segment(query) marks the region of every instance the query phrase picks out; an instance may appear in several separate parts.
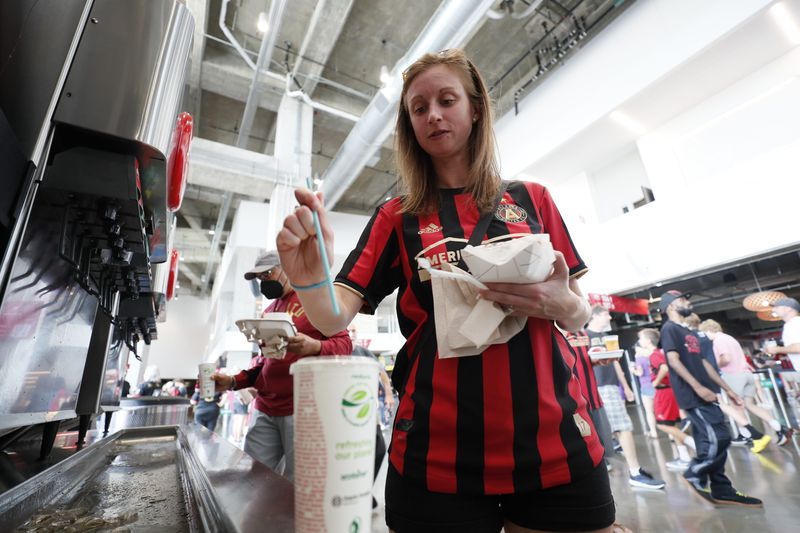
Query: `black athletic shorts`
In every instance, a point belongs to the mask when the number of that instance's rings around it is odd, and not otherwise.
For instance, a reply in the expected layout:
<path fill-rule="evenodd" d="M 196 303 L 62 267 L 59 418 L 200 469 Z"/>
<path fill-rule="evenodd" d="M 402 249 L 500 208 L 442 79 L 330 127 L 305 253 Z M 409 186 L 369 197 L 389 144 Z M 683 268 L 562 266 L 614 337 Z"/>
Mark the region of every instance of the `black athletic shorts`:
<path fill-rule="evenodd" d="M 562 532 L 596 530 L 613 525 L 615 517 L 615 507 L 605 464 L 601 462 L 589 475 L 570 484 L 521 494 L 499 495 L 462 495 L 429 492 L 424 488 L 407 483 L 390 463 L 387 475 L 386 490 L 386 519 L 388 527 L 398 533 L 500 533 L 505 520 L 526 528 Z"/>

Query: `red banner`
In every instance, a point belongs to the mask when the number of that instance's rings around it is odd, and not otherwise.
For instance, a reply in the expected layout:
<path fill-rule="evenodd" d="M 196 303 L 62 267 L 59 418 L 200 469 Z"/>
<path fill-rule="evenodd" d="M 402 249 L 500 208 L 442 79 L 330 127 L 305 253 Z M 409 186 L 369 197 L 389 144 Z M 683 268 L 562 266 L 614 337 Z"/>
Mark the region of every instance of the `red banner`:
<path fill-rule="evenodd" d="M 588 293 L 588 300 L 591 306 L 599 305 L 605 307 L 611 312 L 644 315 L 650 314 L 648 310 L 649 302 L 647 299 L 636 299 L 611 295 Z"/>

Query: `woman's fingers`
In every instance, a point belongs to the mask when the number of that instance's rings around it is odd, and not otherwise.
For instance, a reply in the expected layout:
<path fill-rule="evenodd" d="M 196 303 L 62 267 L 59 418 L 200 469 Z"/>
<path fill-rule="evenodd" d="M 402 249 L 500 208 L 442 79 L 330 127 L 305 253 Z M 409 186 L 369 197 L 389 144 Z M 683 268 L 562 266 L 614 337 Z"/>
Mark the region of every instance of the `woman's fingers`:
<path fill-rule="evenodd" d="M 323 208 L 323 206 L 319 196 L 315 194 L 307 188 L 301 187 L 295 190 L 295 197 L 301 206 L 306 206 L 311 209 L 318 211 Z"/>
<path fill-rule="evenodd" d="M 316 195 L 319 206 L 317 212 L 324 239 L 327 241 L 332 241 L 333 237 L 333 232 L 328 219 L 327 211 L 324 207 L 324 192 L 318 191 Z"/>
<path fill-rule="evenodd" d="M 563 253 L 559 251 L 555 251 L 555 260 L 553 265 L 554 269 L 553 271 L 548 279 L 559 279 L 568 280 L 569 276 L 569 268 L 564 257 Z"/>
<path fill-rule="evenodd" d="M 280 251 L 284 251 L 296 248 L 301 244 L 302 240 L 289 230 L 284 227 L 279 232 L 276 239 L 277 249 Z"/>
<path fill-rule="evenodd" d="M 301 240 L 305 240 L 310 235 L 296 214 L 292 214 L 287 216 L 284 222 L 284 228 L 289 231 Z"/>
<path fill-rule="evenodd" d="M 510 306 L 515 309 L 515 313 L 519 312 L 527 315 L 532 308 L 530 300 L 527 298 L 505 292 L 501 292 L 489 290 L 489 291 L 481 291 L 481 297 L 488 300 L 495 302 L 505 307 Z"/>
<path fill-rule="evenodd" d="M 316 231 L 313 219 L 313 215 L 311 211 L 308 207 L 304 206 L 300 206 L 295 210 L 294 215 L 297 218 L 306 234 L 307 236 L 315 235 Z"/>

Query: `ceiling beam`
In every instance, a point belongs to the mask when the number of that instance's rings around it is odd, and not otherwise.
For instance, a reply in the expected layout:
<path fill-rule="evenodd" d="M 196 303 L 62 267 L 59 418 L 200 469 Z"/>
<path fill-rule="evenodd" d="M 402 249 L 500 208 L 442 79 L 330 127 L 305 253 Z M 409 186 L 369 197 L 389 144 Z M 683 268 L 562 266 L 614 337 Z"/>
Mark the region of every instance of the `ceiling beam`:
<path fill-rule="evenodd" d="M 234 54 L 216 52 L 213 58 L 207 56 L 203 62 L 200 83 L 202 89 L 242 103 L 246 101 L 252 79 L 253 71 Z M 279 109 L 280 103 L 285 91 L 285 84 L 268 75 L 261 79 L 261 87 L 258 102 L 259 107 L 275 112 Z M 354 115 L 360 115 L 366 106 L 365 102 L 358 98 L 342 94 L 335 102 L 320 101 L 318 102 Z M 315 110 L 316 121 L 323 121 L 325 127 L 347 135 L 353 127 L 353 122 L 331 114 Z M 269 139 L 274 139 L 274 131 L 271 131 Z"/>
<path fill-rule="evenodd" d="M 179 274 L 181 274 L 188 278 L 192 285 L 194 289 L 198 289 L 202 287 L 202 282 L 200 276 L 195 273 L 193 269 L 189 264 L 182 260 L 179 269 Z"/>
<path fill-rule="evenodd" d="M 277 160 L 271 156 L 196 137 L 192 143 L 189 167 L 188 183 L 216 190 L 227 191 L 260 200 L 269 199 L 276 182 L 291 178 L 288 174 L 279 171 Z"/>
<path fill-rule="evenodd" d="M 198 263 L 205 264 L 208 260 L 210 252 L 207 239 L 208 231 L 204 230 L 198 231 L 191 228 L 180 227 L 175 229 L 174 246 L 179 252 L 181 263 Z M 221 255 L 218 251 L 216 255 L 219 262 Z M 227 232 L 222 236 L 227 238 Z"/>
<path fill-rule="evenodd" d="M 202 221 L 204 217 L 201 214 L 194 203 L 190 201 L 191 202 L 184 202 L 178 212 L 189 225 L 191 229 L 201 234 L 205 231 L 205 240 L 210 244 L 211 240 L 208 236 L 208 232 L 203 227 Z"/>
<path fill-rule="evenodd" d="M 202 89 L 244 103 L 248 95 L 253 73 L 245 64 L 237 65 L 237 58 L 231 54 L 229 58 L 224 55 L 220 55 L 212 60 L 208 59 L 203 61 L 201 74 L 200 85 Z M 258 106 L 277 113 L 277 111 L 286 85 L 270 77 L 263 77 L 260 93 L 258 97 Z"/>
<path fill-rule="evenodd" d="M 305 35 L 300 51 L 293 69 L 293 75 L 297 76 L 302 64 L 302 72 L 307 76 L 306 81 L 303 85 L 303 89 L 306 94 L 312 95 L 318 83 L 317 78 L 321 76 L 341 32 L 345 25 L 353 4 L 355 0 L 319 0 L 312 16 L 312 21 Z M 313 58 L 316 62 L 303 62 L 303 57 Z"/>

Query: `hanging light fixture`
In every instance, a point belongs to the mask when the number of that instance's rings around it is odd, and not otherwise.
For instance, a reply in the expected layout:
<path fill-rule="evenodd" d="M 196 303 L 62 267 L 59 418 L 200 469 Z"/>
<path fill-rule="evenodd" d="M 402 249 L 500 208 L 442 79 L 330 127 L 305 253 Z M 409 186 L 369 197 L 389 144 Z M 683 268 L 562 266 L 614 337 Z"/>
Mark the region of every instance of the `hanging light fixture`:
<path fill-rule="evenodd" d="M 771 312 L 771 308 L 774 303 L 779 300 L 786 297 L 784 293 L 777 291 L 764 291 L 752 294 L 746 297 L 743 301 L 743 306 L 748 310 L 756 312 Z"/>
<path fill-rule="evenodd" d="M 770 322 L 777 321 L 781 321 L 781 318 L 775 315 L 772 310 L 766 310 L 764 311 L 759 311 L 756 313 L 757 317 L 761 320 Z"/>
<path fill-rule="evenodd" d="M 786 297 L 786 295 L 778 291 L 763 291 L 760 285 L 752 264 L 749 265 L 749 266 L 755 282 L 758 292 L 757 292 L 746 297 L 743 301 L 743 305 L 748 311 L 759 312 L 765 311 L 771 313 L 771 308 L 774 303 L 779 300 Z"/>

